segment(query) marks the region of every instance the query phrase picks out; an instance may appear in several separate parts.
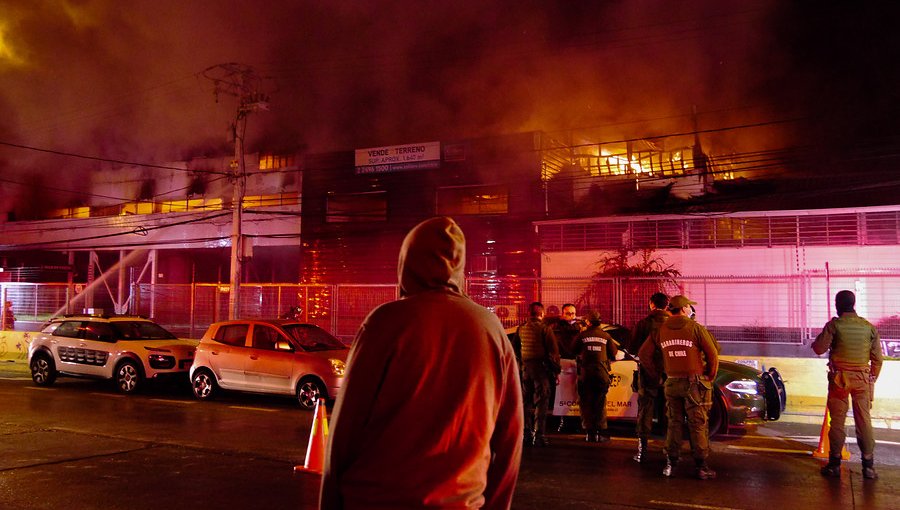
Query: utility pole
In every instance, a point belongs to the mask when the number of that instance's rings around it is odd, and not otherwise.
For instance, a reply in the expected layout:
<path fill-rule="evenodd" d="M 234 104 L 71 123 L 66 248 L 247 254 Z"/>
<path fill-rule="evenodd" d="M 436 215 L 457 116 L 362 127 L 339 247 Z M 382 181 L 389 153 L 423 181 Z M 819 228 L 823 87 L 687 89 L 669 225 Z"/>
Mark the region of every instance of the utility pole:
<path fill-rule="evenodd" d="M 227 63 L 210 67 L 203 72 L 204 76 L 214 82 L 214 91 L 217 103 L 219 93 L 225 93 L 238 98 L 238 106 L 235 119 L 231 126 L 234 145 L 234 160 L 231 164 L 233 185 L 230 283 L 229 302 L 229 320 L 240 318 L 240 292 L 243 250 L 242 213 L 246 182 L 246 176 L 243 145 L 248 114 L 258 111 L 267 111 L 269 108 L 267 96 L 261 92 L 261 79 L 250 66 L 233 63 Z"/>

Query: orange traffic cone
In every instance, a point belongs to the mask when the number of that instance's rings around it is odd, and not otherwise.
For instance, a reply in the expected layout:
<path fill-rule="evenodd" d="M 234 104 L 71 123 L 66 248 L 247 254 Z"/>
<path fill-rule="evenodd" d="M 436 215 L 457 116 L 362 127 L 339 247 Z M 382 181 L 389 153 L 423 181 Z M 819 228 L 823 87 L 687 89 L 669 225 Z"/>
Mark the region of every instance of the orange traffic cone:
<path fill-rule="evenodd" d="M 316 405 L 314 417 L 304 465 L 298 465 L 294 467 L 294 472 L 300 472 L 316 474 L 322 474 L 324 469 L 324 464 L 328 433 L 328 425 L 324 398 L 319 400 Z"/>
<path fill-rule="evenodd" d="M 814 458 L 821 458 L 825 459 L 829 458 L 830 451 L 829 434 L 831 418 L 827 407 L 820 434 L 820 440 L 817 450 L 812 453 Z M 845 444 L 841 453 L 842 460 L 850 460 L 850 453 Z"/>

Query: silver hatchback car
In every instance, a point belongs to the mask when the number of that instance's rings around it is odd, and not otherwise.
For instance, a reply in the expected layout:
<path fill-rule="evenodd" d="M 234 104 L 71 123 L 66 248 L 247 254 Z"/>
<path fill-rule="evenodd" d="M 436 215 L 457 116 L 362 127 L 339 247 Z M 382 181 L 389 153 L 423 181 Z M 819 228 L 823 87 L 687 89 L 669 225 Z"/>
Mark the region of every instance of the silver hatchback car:
<path fill-rule="evenodd" d="M 320 397 L 333 400 L 342 386 L 346 360 L 349 350 L 343 343 L 318 326 L 290 320 L 245 319 L 212 323 L 199 342 L 190 374 L 194 396 L 201 400 L 210 399 L 221 389 L 273 394 L 294 395 L 303 409 L 314 409 Z"/>

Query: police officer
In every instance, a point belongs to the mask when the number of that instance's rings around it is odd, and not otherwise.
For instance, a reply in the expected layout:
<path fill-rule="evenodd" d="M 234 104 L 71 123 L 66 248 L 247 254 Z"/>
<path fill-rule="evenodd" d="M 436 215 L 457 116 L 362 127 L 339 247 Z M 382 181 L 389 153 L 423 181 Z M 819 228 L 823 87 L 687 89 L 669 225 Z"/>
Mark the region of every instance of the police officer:
<path fill-rule="evenodd" d="M 543 323 L 544 307 L 540 302 L 533 302 L 529 308 L 529 319 L 518 328 L 517 332 L 521 345 L 523 399 L 525 419 L 525 443 L 537 446 L 545 446 L 550 445 L 544 435 L 546 424 L 546 417 L 549 405 L 551 382 L 555 383 L 560 372 L 560 356 L 556 340 L 551 330 Z"/>
<path fill-rule="evenodd" d="M 578 362 L 578 381 L 577 386 L 582 425 L 586 432 L 586 442 L 608 442 L 606 411 L 606 397 L 609 389 L 611 378 L 610 374 L 611 370 L 610 361 L 614 359 L 618 350 L 617 342 L 601 328 L 601 318 L 599 312 L 593 311 L 586 316 L 587 328 L 576 336 L 573 345 L 573 350 Z"/>
<path fill-rule="evenodd" d="M 654 410 L 662 382 L 659 375 L 652 376 L 640 361 L 637 377 L 638 408 L 636 426 L 636 434 L 639 440 L 637 454 L 632 458 L 639 463 L 646 460 L 648 440 L 651 433 Z M 666 294 L 658 292 L 651 295 L 649 302 L 650 314 L 637 323 L 633 329 L 628 351 L 635 356 L 644 342 L 652 332 L 658 329 L 671 314 L 666 310 L 670 300 Z M 647 364 L 652 364 L 653 360 L 648 360 Z M 657 364 L 661 361 L 657 359 Z"/>
<path fill-rule="evenodd" d="M 578 320 L 575 304 L 570 303 L 564 303 L 561 308 L 560 315 L 555 317 L 545 317 L 545 323 L 551 328 L 557 341 L 561 358 L 568 359 L 575 359 L 575 354 L 572 350 L 575 337 L 581 332 L 583 321 Z M 560 416 L 557 431 L 563 433 L 577 428 L 575 417 Z M 555 387 L 551 386 L 551 402 L 555 402 Z"/>
<path fill-rule="evenodd" d="M 639 358 L 644 361 L 644 367 L 654 376 L 660 368 L 646 361 L 653 360 L 657 351 L 662 353 L 663 370 L 667 376 L 664 386 L 667 410 L 668 426 L 665 445 L 667 461 L 662 475 L 671 476 L 679 458 L 683 435 L 683 423 L 686 416 L 692 445 L 697 477 L 703 480 L 715 478 L 716 474 L 707 464 L 709 452 L 708 414 L 712 404 L 712 383 L 718 370 L 718 352 L 708 331 L 690 318 L 691 304 L 697 304 L 681 294 L 671 298 L 668 309 L 672 315 L 645 341 L 639 351 Z"/>
<path fill-rule="evenodd" d="M 813 342 L 812 347 L 815 353 L 820 355 L 830 350 L 829 360 L 827 408 L 832 418 L 828 437 L 830 446 L 829 461 L 821 470 L 822 475 L 840 478 L 841 453 L 846 439 L 845 422 L 851 396 L 857 442 L 862 454 L 863 477 L 867 479 L 877 479 L 877 474 L 874 468 L 874 451 L 875 443 L 870 415 L 874 384 L 881 370 L 883 360 L 879 336 L 875 327 L 855 312 L 855 294 L 848 290 L 842 290 L 836 294 L 835 303 L 838 316 L 830 320 Z"/>
<path fill-rule="evenodd" d="M 557 340 L 561 358 L 574 359 L 575 355 L 572 351 L 573 344 L 576 336 L 581 332 L 581 322 L 576 318 L 577 313 L 575 305 L 570 303 L 565 303 L 561 309 L 561 314 L 555 321 L 546 321 L 551 327 Z"/>

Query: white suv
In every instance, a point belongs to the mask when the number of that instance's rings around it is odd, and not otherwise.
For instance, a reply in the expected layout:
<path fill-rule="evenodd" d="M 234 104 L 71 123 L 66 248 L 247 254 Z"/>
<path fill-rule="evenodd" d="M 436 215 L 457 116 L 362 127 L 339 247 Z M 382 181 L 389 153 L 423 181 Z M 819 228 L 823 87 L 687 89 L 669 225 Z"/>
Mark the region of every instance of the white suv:
<path fill-rule="evenodd" d="M 147 379 L 155 379 L 170 375 L 184 377 L 187 381 L 187 373 L 192 363 L 198 341 L 178 338 L 151 320 L 133 316 L 106 316 L 79 315 L 52 318 L 33 339 L 29 347 L 28 358 L 33 381 L 40 386 L 51 385 L 59 374 L 93 377 L 114 380 L 119 391 L 123 393 L 132 393 L 138 390 Z"/>

